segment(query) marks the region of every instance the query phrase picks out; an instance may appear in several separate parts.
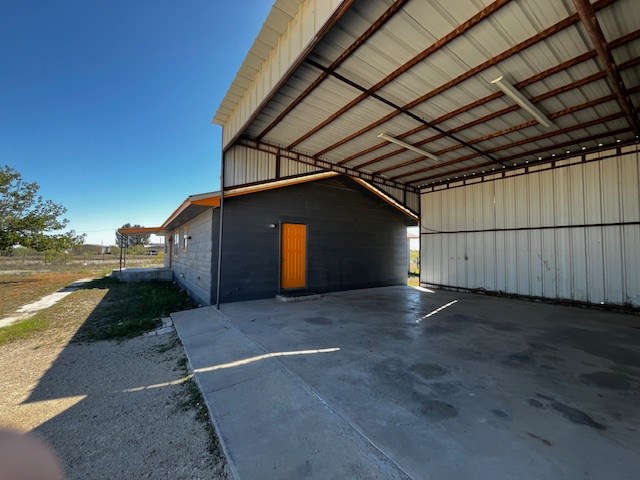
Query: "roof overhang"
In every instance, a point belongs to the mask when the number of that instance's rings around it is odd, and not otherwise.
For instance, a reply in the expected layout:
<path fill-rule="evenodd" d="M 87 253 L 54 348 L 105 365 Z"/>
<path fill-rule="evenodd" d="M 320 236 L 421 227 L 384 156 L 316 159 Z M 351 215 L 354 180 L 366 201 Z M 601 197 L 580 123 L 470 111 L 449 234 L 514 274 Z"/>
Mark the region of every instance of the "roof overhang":
<path fill-rule="evenodd" d="M 221 201 L 221 195 L 219 191 L 188 196 L 160 227 L 119 228 L 118 232 L 125 235 L 146 234 L 164 234 L 177 228 L 201 214 L 210 209 L 220 207 Z M 291 186 L 321 180 L 340 175 L 335 172 L 321 172 L 314 174 L 305 175 L 276 181 L 271 181 L 244 187 L 233 188 L 224 192 L 224 198 L 232 198 Z M 412 220 L 417 221 L 417 214 L 402 205 L 384 192 L 364 181 L 356 178 L 350 178 L 360 185 Z"/>
<path fill-rule="evenodd" d="M 125 235 L 156 234 L 162 232 L 162 227 L 134 227 L 124 228 L 117 228 L 118 233 Z"/>
<path fill-rule="evenodd" d="M 610 146 L 638 143 L 640 92 L 640 12 L 635 0 L 574 0 L 565 3 L 552 0 L 496 0 L 481 7 L 473 0 L 395 0 L 344 1 L 332 25 L 311 41 L 304 53 L 287 72 L 270 72 L 280 80 L 259 105 L 233 120 L 239 134 L 225 144 L 225 150 L 240 142 L 270 146 L 307 159 L 316 159 L 327 170 L 365 174 L 376 180 L 400 184 L 414 189 L 428 187 L 487 173 L 523 168 L 568 154 L 585 154 Z M 230 99 L 251 94 L 256 83 L 234 81 L 215 119 L 226 128 L 231 127 L 219 112 L 241 108 Z M 382 133 L 438 157 L 437 161 L 378 136 Z M 283 35 L 271 48 L 270 56 L 281 54 L 288 46 Z M 501 76 L 516 93 L 510 94 L 491 82 Z M 304 22 L 306 13 L 301 8 L 289 22 Z"/>
<path fill-rule="evenodd" d="M 170 231 L 196 217 L 211 208 L 220 207 L 220 192 L 210 192 L 208 193 L 198 194 L 189 196 L 167 219 L 160 228 L 164 231 Z"/>

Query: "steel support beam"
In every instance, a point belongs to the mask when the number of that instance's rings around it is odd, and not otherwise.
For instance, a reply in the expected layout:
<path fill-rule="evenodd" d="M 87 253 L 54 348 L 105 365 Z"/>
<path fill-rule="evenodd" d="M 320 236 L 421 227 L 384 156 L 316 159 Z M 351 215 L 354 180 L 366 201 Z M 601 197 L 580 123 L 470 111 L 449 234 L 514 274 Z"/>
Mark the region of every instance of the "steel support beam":
<path fill-rule="evenodd" d="M 618 103 L 625 115 L 629 124 L 633 129 L 636 135 L 640 134 L 640 124 L 619 71 L 608 46 L 595 14 L 595 10 L 588 0 L 573 0 L 574 5 L 581 22 L 586 30 L 602 64 L 606 72 L 612 91 L 616 94 Z"/>
<path fill-rule="evenodd" d="M 627 127 L 586 137 L 581 139 L 568 141 L 553 145 L 553 147 L 542 147 L 527 151 L 526 153 L 512 155 L 508 157 L 503 157 L 503 160 L 513 162 L 520 160 L 529 156 L 548 152 L 554 149 L 561 149 L 575 145 L 586 144 L 600 138 L 621 135 L 633 131 Z M 410 184 L 414 184 L 424 188 L 429 183 L 434 184 L 447 183 L 445 182 L 436 182 L 437 179 L 447 177 L 449 178 L 466 174 L 468 178 L 475 174 L 482 169 L 490 169 L 494 164 L 487 162 L 472 167 L 476 172 L 471 171 L 470 167 L 464 167 L 431 176 L 407 181 Z M 567 156 L 574 156 L 578 154 L 576 151 L 569 154 L 557 155 L 556 157 L 552 157 L 554 160 L 563 158 Z M 528 165 L 539 163 L 545 163 L 551 161 L 551 156 L 541 161 L 531 161 Z M 517 165 L 514 162 L 509 169 L 525 167 L 523 163 Z M 619 144 L 612 144 L 605 147 L 594 149 L 599 151 L 603 148 L 612 148 Z M 622 118 L 623 114 L 619 113 L 617 118 Z M 591 149 L 581 153 L 589 152 L 595 150 Z M 489 171 L 488 174 L 492 174 L 496 172 Z"/>
<path fill-rule="evenodd" d="M 396 0 L 393 5 L 386 10 L 359 38 L 340 54 L 341 55 L 327 67 L 329 71 L 333 71 L 340 66 L 343 62 L 372 36 L 397 12 L 406 4 L 408 0 Z M 264 129 L 255 138 L 259 141 L 266 135 L 329 76 L 329 72 L 323 72 L 292 102 Z"/>
<path fill-rule="evenodd" d="M 347 167 L 340 167 L 328 161 L 317 159 L 312 156 L 289 150 L 269 143 L 264 141 L 260 142 L 250 139 L 240 139 L 237 143 L 237 145 L 268 153 L 275 155 L 280 155 L 281 159 L 286 159 L 307 165 L 313 166 L 326 171 L 332 171 L 348 175 L 353 177 L 362 179 L 377 185 L 396 188 L 413 193 L 419 192 L 415 187 L 409 186 L 403 183 L 390 180 L 386 178 L 377 176 L 364 172 L 354 170 Z"/>
<path fill-rule="evenodd" d="M 490 155 L 465 141 L 457 137 L 450 132 L 443 129 L 425 120 L 421 117 L 413 113 L 407 109 L 375 93 L 368 93 L 370 97 L 394 109 L 399 113 L 401 113 L 424 125 L 437 131 L 442 135 L 447 137 L 476 152 L 480 155 L 484 156 L 496 163 L 501 164 L 501 162 Z M 335 72 L 331 72 L 330 75 L 351 86 L 366 93 L 366 88 Z M 306 62 L 315 67 L 322 70 L 326 68 L 314 61 L 308 59 Z"/>
<path fill-rule="evenodd" d="M 415 107 L 489 68 L 494 66 L 512 56 L 578 22 L 579 18 L 577 14 L 573 14 L 522 42 L 504 51 L 500 54 L 486 61 L 422 96 L 403 106 L 407 110 Z M 380 126 L 401 113 L 401 111 L 393 111 L 380 119 L 316 153 L 316 156 L 322 156 L 347 142 Z M 309 136 L 325 126 L 347 110 L 359 99 L 364 98 L 365 94 L 362 94 L 305 135 L 300 141 L 296 140 L 293 145 L 296 145 Z M 615 2 L 617 0 L 600 0 L 594 4 L 594 8 L 599 10 Z M 375 85 L 369 91 L 375 91 Z"/>
<path fill-rule="evenodd" d="M 605 117 L 597 118 L 591 121 L 580 124 L 567 127 L 533 137 L 526 138 L 512 143 L 499 146 L 489 150 L 490 154 L 516 147 L 543 140 L 584 128 L 605 123 L 611 121 L 624 117 L 624 113 L 615 113 Z M 397 181 L 401 178 L 404 178 L 449 166 L 462 163 L 478 156 L 477 154 L 471 154 L 465 156 L 435 165 L 392 177 L 391 180 Z M 422 181 L 424 179 L 408 180 L 407 183 L 414 183 Z M 503 162 L 507 163 L 508 158 L 503 158 Z M 553 149 L 553 147 L 546 147 L 547 151 Z"/>
<path fill-rule="evenodd" d="M 597 56 L 595 49 L 568 60 L 519 82 L 514 86 L 518 89 L 522 89 L 532 84 L 591 59 Z M 432 123 L 437 124 L 442 123 L 482 105 L 486 104 L 505 95 L 500 90 L 494 93 L 448 113 L 432 121 Z M 373 146 L 349 156 L 337 163 L 340 165 L 347 164 L 359 157 L 370 153 L 383 147 L 387 146 L 390 142 L 384 141 Z M 640 38 L 640 29 L 616 39 L 609 43 L 609 48 L 614 49 Z M 379 156 L 374 159 L 358 165 L 353 166 L 356 170 L 397 154 L 404 152 L 404 149 L 397 149 L 387 154 Z M 428 128 L 423 125 L 421 125 L 396 136 L 397 138 L 402 139 L 420 132 Z"/>
<path fill-rule="evenodd" d="M 331 123 L 337 118 L 361 102 L 372 94 L 379 90 L 410 69 L 452 41 L 459 37 L 489 16 L 507 4 L 511 0 L 495 0 L 495 1 L 449 33 L 435 42 L 427 48 L 384 78 L 319 124 L 287 146 L 287 149 L 292 149 Z"/>

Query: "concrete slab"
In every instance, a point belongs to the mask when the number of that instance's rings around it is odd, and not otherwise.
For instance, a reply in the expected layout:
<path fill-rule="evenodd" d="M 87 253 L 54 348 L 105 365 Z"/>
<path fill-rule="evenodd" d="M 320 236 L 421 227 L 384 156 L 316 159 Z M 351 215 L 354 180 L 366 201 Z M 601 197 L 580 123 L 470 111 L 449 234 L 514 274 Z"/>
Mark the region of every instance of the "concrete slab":
<path fill-rule="evenodd" d="M 323 297 L 319 294 L 304 294 L 300 295 L 276 295 L 276 299 L 283 302 L 302 302 L 319 300 Z"/>
<path fill-rule="evenodd" d="M 147 268 L 127 268 L 120 270 L 112 270 L 112 276 L 123 282 L 133 282 L 156 281 L 173 281 L 173 273 L 171 269 L 160 267 L 151 267 Z"/>
<path fill-rule="evenodd" d="M 269 470 L 281 455 L 292 455 L 287 449 L 268 449 L 261 443 L 265 437 L 281 441 L 282 427 L 291 432 L 309 432 L 307 424 L 324 433 L 326 421 L 332 434 L 317 440 L 332 442 L 338 428 L 330 420 L 337 417 L 363 441 L 411 478 L 450 479 L 487 478 L 495 479 L 582 478 L 635 479 L 640 459 L 640 317 L 470 294 L 403 287 L 390 287 L 323 295 L 322 300 L 306 303 L 283 303 L 273 299 L 222 305 L 223 318 L 210 308 L 206 318 L 191 310 L 189 322 L 175 323 L 182 338 L 197 340 L 198 349 L 218 352 L 210 367 L 262 355 L 296 351 L 318 352 L 338 348 L 332 352 L 267 357 L 239 368 L 231 367 L 207 373 L 220 376 L 220 390 L 214 375 L 203 381 L 216 396 L 211 402 L 213 415 L 233 463 L 254 462 L 249 470 L 237 470 L 241 477 L 262 467 L 261 478 L 298 477 L 299 464 L 289 466 L 286 474 Z M 327 476 L 352 477 L 338 451 L 333 469 Z M 312 407 L 332 415 L 307 418 Z M 303 388 L 302 393 L 286 382 L 290 376 Z M 247 442 L 241 456 L 234 448 L 240 440 Z M 239 384 L 233 385 L 233 376 L 221 376 L 236 371 Z M 207 365 L 206 355 L 200 354 L 201 367 Z M 328 450 L 324 461 L 334 461 Z M 190 340 L 184 343 L 190 356 Z M 306 400 L 305 389 L 313 399 Z"/>
<path fill-rule="evenodd" d="M 279 363 L 276 356 L 269 354 L 209 306 L 195 311 L 172 314 L 173 321 L 182 340 L 197 381 L 204 395 L 232 470 L 237 477 L 242 479 L 295 478 L 323 479 L 330 478 L 407 478 L 401 470 L 371 443 L 302 382 Z M 220 328 L 211 329 L 211 323 Z M 215 338 L 215 348 L 210 344 Z M 194 314 L 201 314 L 199 321 Z"/>

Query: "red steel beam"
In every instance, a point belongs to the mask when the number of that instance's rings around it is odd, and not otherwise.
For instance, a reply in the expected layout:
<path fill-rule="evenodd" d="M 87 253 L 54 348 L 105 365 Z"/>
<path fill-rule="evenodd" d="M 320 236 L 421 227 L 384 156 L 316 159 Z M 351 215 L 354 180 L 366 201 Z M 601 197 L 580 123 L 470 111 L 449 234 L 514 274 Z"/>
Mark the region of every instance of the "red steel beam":
<path fill-rule="evenodd" d="M 426 94 L 403 106 L 402 110 L 408 110 L 449 89 L 485 70 L 499 63 L 546 38 L 578 22 L 579 18 L 577 14 L 573 14 L 568 17 L 520 43 L 504 51 L 500 54 L 488 60 Z M 318 152 L 314 156 L 319 157 L 356 137 L 368 132 L 403 112 L 397 110 L 391 112 L 381 119 Z M 332 115 L 313 129 L 292 143 L 288 148 L 295 146 L 311 136 L 368 96 L 364 93 Z M 618 0 L 600 0 L 593 5 L 595 9 L 599 10 L 613 3 Z M 377 84 L 370 90 L 375 91 Z"/>
<path fill-rule="evenodd" d="M 588 101 L 578 105 L 574 105 L 548 115 L 548 119 L 555 119 L 578 111 L 596 106 L 616 99 L 614 93 L 606 96 Z M 468 142 L 474 144 L 490 140 L 494 138 L 502 136 L 537 125 L 537 120 L 531 120 L 526 122 L 473 139 Z M 417 161 L 415 159 L 401 164 L 393 165 L 377 171 L 373 172 L 374 175 L 380 175 L 396 169 L 411 165 Z M 434 152 L 434 155 L 439 156 L 461 148 L 457 144 Z M 419 162 L 424 158 L 421 156 Z"/>
<path fill-rule="evenodd" d="M 511 0 L 496 0 L 491 4 L 485 8 L 445 36 L 436 41 L 426 49 L 377 83 L 369 89 L 341 108 L 322 122 L 287 146 L 288 150 L 292 149 L 331 123 L 337 118 L 349 110 L 369 96 L 369 94 L 374 93 L 379 90 L 410 69 L 452 41 L 459 37 L 489 16 L 507 4 Z"/>
<path fill-rule="evenodd" d="M 508 157 L 504 157 L 503 160 L 508 161 L 512 161 L 526 157 L 526 156 L 546 152 L 553 149 L 562 149 L 570 146 L 584 144 L 600 138 L 619 135 L 624 133 L 633 132 L 629 127 L 622 128 L 594 135 L 581 139 L 567 141 L 559 144 L 555 144 L 552 148 L 546 147 L 542 147 L 520 154 L 515 154 Z M 484 173 L 479 170 L 485 168 L 491 168 L 495 165 L 492 161 L 470 167 L 461 168 L 424 178 L 409 181 L 408 184 L 416 184 L 423 186 L 430 180 L 440 179 L 439 178 L 455 176 L 466 172 L 470 172 L 467 177 L 474 174 L 473 169 L 478 171 L 474 173 Z M 524 166 L 521 162 L 517 167 L 518 169 Z M 574 155 L 579 153 L 574 151 Z M 430 184 L 437 183 L 432 181 Z M 615 146 L 615 143 L 610 146 Z"/>
<path fill-rule="evenodd" d="M 596 17 L 595 11 L 590 2 L 586 0 L 573 0 L 577 13 L 593 44 L 600 60 L 603 65 L 607 75 L 612 91 L 616 94 L 618 103 L 621 109 L 625 114 L 630 125 L 634 130 L 636 134 L 640 134 L 640 123 L 632 105 L 627 91 L 616 64 L 608 47 L 603 33 Z"/>
<path fill-rule="evenodd" d="M 594 121 L 547 133 L 531 139 L 525 139 L 509 145 L 498 147 L 501 150 L 521 145 L 527 143 L 563 134 L 582 127 L 587 127 L 592 125 Z M 616 100 L 615 94 L 592 100 L 576 106 L 568 107 L 551 115 L 550 118 L 556 118 L 562 115 L 568 114 L 581 109 L 588 108 L 609 101 Z M 392 180 L 396 180 L 420 173 L 466 161 L 477 156 L 474 153 L 466 156 L 443 163 L 424 168 L 407 174 L 391 177 Z M 535 123 L 528 122 L 519 126 L 509 128 L 501 132 L 495 132 L 478 141 L 484 141 L 497 136 L 495 133 L 502 134 L 506 134 L 519 129 L 535 124 Z M 627 68 L 640 64 L 640 56 L 621 64 Z M 411 163 L 405 162 L 405 163 L 382 171 L 372 172 L 376 175 L 404 166 L 408 166 Z M 629 89 L 629 94 L 633 94 L 640 93 L 640 85 Z M 500 161 L 508 162 L 512 159 L 508 158 L 500 158 Z M 610 120 L 611 115 L 600 120 L 606 121 Z M 442 155 L 446 151 L 440 151 L 435 154 Z M 488 150 L 489 153 L 495 153 L 496 149 Z M 412 163 L 424 157 L 410 161 Z"/>
<path fill-rule="evenodd" d="M 588 60 L 595 58 L 598 55 L 594 49 L 532 76 L 514 85 L 515 89 L 522 89 L 536 82 Z M 446 121 L 456 116 L 471 110 L 503 96 L 505 96 L 501 90 L 448 113 L 432 121 L 432 124 L 438 124 Z M 339 162 L 338 165 L 342 165 L 348 163 L 361 156 L 365 155 L 390 144 L 387 140 L 361 151 L 353 154 Z M 640 28 L 609 43 L 609 47 L 613 49 L 640 38 Z M 401 148 L 359 165 L 354 166 L 353 168 L 361 168 L 398 154 L 406 150 Z M 405 138 L 428 128 L 423 124 L 408 131 L 395 136 L 400 139 Z M 345 143 L 353 138 L 349 138 Z"/>
<path fill-rule="evenodd" d="M 615 113 L 605 117 L 597 118 L 588 122 L 560 129 L 533 137 L 526 138 L 512 143 L 499 146 L 487 151 L 493 153 L 535 142 L 580 129 L 608 122 L 624 117 L 624 113 Z M 411 172 L 398 175 L 394 177 L 390 177 L 390 180 L 397 181 L 401 178 L 409 177 L 421 173 L 438 169 L 444 167 L 454 165 L 474 158 L 478 155 L 474 153 L 468 155 L 427 167 Z"/>
<path fill-rule="evenodd" d="M 406 4 L 408 0 L 396 0 L 393 5 L 389 8 L 353 43 L 348 48 L 344 50 L 340 56 L 329 65 L 328 69 L 332 71 L 339 67 L 344 61 L 371 37 L 398 11 Z M 267 134 L 329 76 L 329 72 L 322 72 L 316 79 L 263 130 L 255 138 L 259 141 Z"/>

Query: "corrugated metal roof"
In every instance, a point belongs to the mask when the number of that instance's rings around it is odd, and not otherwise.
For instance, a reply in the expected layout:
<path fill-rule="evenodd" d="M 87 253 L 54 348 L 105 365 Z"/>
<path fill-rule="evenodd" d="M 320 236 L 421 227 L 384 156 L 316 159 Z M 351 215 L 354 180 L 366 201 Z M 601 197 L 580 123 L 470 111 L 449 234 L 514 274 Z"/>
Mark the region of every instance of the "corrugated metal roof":
<path fill-rule="evenodd" d="M 289 22 L 297 14 L 299 6 L 304 0 L 276 0 L 270 12 L 233 81 L 229 91 L 218 108 L 214 117 L 217 121 L 224 122 L 235 108 L 244 91 L 252 81 L 270 52 L 276 46 L 278 39 L 285 31 Z"/>
<path fill-rule="evenodd" d="M 326 68 L 348 49 L 354 49 L 342 63 L 302 99 L 301 95 L 322 73 L 315 64 L 303 63 L 243 132 L 244 138 L 282 147 L 351 168 L 417 187 L 446 180 L 447 175 L 462 176 L 478 171 L 545 159 L 584 148 L 598 148 L 598 144 L 634 141 L 638 133 L 626 117 L 597 52 L 571 1 L 541 0 L 507 1 L 490 14 L 479 13 L 498 4 L 487 0 L 409 0 L 356 48 L 351 46 L 395 3 L 390 0 L 355 1 L 346 13 L 309 54 L 308 59 Z M 593 3 L 597 19 L 627 89 L 636 117 L 640 96 L 640 11 L 634 0 L 598 0 Z M 536 123 L 532 116 L 500 92 L 490 81 L 502 75 L 555 123 L 549 130 Z M 440 167 L 400 147 L 380 141 L 378 134 L 384 132 L 440 156 Z M 478 23 L 456 36 L 462 25 L 478 14 Z M 424 49 L 433 49 L 430 54 L 412 62 Z M 444 43 L 438 48 L 431 47 L 438 42 Z M 290 105 L 297 105 L 284 115 Z"/>

